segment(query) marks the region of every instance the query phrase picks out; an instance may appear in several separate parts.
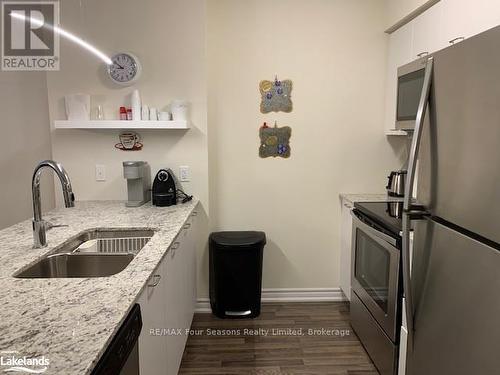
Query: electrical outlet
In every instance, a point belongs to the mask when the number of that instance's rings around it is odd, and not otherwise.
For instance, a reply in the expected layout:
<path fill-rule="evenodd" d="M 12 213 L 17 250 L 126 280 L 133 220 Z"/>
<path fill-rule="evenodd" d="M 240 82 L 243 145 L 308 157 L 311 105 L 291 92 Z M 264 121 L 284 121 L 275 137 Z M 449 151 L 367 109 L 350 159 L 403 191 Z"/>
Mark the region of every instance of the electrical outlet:
<path fill-rule="evenodd" d="M 182 182 L 186 182 L 190 181 L 190 175 L 189 166 L 181 166 L 179 167 L 179 171 L 180 181 Z"/>
<path fill-rule="evenodd" d="M 97 164 L 95 167 L 95 175 L 96 181 L 106 181 L 106 169 L 105 165 L 103 165 Z"/>

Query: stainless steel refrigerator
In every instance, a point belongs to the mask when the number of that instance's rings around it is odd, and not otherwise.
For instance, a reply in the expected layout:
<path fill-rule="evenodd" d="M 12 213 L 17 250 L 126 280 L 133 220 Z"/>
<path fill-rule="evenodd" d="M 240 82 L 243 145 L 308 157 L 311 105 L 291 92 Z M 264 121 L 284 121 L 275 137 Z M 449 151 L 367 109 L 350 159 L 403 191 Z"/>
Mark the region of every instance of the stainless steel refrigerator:
<path fill-rule="evenodd" d="M 427 61 L 423 92 L 420 102 L 410 156 L 405 203 L 403 242 L 403 260 L 406 316 L 409 333 L 406 375 L 500 375 L 500 28 L 495 28 L 435 54 Z M 416 184 L 417 201 L 409 199 L 417 170 L 418 180 Z M 409 251 L 409 227 L 414 227 L 413 254 Z"/>

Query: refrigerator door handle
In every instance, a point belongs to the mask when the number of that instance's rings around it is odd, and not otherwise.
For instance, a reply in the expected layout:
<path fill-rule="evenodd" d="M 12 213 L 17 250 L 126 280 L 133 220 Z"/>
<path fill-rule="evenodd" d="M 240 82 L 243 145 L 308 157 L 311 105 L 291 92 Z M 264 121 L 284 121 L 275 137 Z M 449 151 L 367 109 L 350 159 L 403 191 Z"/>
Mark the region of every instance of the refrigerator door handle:
<path fill-rule="evenodd" d="M 423 87 L 419 103 L 413 137 L 410 150 L 407 179 L 407 184 L 405 190 L 403 209 L 402 257 L 403 259 L 403 283 L 405 299 L 405 305 L 408 336 L 407 351 L 411 354 L 413 347 L 414 319 L 414 314 L 411 285 L 410 266 L 411 261 L 410 252 L 410 234 L 412 214 L 412 210 L 417 207 L 412 207 L 412 198 L 415 179 L 416 166 L 423 128 L 424 121 L 428 105 L 432 81 L 433 63 L 433 59 L 431 56 L 427 61 L 425 71 Z"/>

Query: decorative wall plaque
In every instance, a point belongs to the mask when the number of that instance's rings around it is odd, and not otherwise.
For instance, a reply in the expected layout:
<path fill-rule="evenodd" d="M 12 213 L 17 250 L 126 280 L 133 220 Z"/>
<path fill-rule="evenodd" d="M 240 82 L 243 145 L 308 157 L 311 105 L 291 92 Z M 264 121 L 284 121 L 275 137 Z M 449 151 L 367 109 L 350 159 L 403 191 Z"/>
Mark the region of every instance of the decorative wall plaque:
<path fill-rule="evenodd" d="M 290 142 L 291 132 L 291 128 L 287 126 L 282 127 L 278 127 L 276 123 L 274 127 L 268 127 L 266 123 L 259 129 L 260 142 L 259 153 L 260 158 L 275 157 L 289 158 L 291 153 Z"/>
<path fill-rule="evenodd" d="M 259 85 L 261 96 L 261 102 L 260 109 L 261 113 L 278 112 L 284 112 L 288 113 L 292 111 L 293 107 L 291 98 L 292 84 L 292 80 L 286 80 L 280 81 L 276 76 L 274 82 L 266 80 L 261 81 Z"/>

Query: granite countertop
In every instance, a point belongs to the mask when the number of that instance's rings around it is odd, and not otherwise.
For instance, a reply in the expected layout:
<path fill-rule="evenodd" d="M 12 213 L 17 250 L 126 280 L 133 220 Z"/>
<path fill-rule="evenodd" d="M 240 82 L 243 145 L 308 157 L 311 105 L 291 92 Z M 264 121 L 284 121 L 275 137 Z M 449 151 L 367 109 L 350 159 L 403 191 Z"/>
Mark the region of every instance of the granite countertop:
<path fill-rule="evenodd" d="M 16 356 L 38 357 L 45 356 L 50 362 L 44 374 L 73 375 L 90 373 L 169 247 L 198 203 L 194 200 L 185 204 L 168 207 L 155 207 L 148 204 L 138 208 L 126 208 L 121 201 L 77 202 L 75 208 L 60 208 L 44 214 L 44 219 L 54 224 L 65 224 L 69 226 L 54 228 L 47 232 L 48 247 L 41 249 L 33 249 L 31 219 L 0 231 L 0 283 L 2 291 L 0 295 L 0 352 L 17 351 Z M 83 231 L 92 228 L 148 228 L 156 230 L 154 236 L 123 271 L 110 277 L 88 278 L 19 279 L 12 276 L 15 272 L 33 263 L 65 241 Z M 0 365 L 0 370 L 7 368 Z"/>
<path fill-rule="evenodd" d="M 393 197 L 389 196 L 385 193 L 381 194 L 356 194 L 340 193 L 339 196 L 340 200 L 351 204 L 352 206 L 356 202 L 402 202 L 404 198 L 400 197 Z"/>

